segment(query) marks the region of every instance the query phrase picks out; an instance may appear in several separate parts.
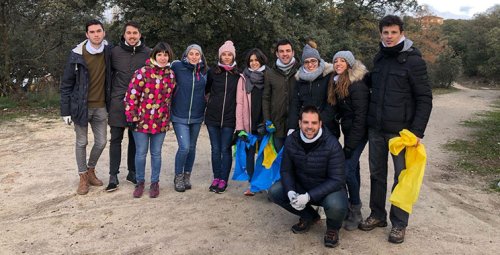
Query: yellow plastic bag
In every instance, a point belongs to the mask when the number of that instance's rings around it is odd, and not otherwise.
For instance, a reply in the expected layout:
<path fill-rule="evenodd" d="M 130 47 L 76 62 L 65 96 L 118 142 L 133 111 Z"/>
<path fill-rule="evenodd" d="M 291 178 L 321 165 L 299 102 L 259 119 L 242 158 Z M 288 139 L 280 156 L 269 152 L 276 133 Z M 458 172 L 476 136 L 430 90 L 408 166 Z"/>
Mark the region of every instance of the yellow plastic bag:
<path fill-rule="evenodd" d="M 406 149 L 405 158 L 406 169 L 402 170 L 399 176 L 397 184 L 390 197 L 390 202 L 394 205 L 411 214 L 413 204 L 417 201 L 422 183 L 426 164 L 426 155 L 425 146 L 420 142 L 416 147 L 417 138 L 413 133 L 406 129 L 404 129 L 399 133 L 401 137 L 395 137 L 389 140 L 389 150 L 393 155 L 397 155 L 404 149 Z"/>
<path fill-rule="evenodd" d="M 264 158 L 262 164 L 266 169 L 272 168 L 271 167 L 273 163 L 277 157 L 277 154 L 273 145 L 272 140 L 273 139 L 269 139 L 264 149 Z"/>

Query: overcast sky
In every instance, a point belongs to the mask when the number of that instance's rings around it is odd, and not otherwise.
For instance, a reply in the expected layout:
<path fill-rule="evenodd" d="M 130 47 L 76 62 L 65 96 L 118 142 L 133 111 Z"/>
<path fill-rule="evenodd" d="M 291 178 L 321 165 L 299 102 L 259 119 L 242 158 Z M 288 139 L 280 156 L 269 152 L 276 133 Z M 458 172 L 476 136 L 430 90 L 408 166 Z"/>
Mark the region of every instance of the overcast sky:
<path fill-rule="evenodd" d="M 456 19 L 460 18 L 464 19 L 468 19 L 472 18 L 475 13 L 481 13 L 485 11 L 496 4 L 500 4 L 500 0 L 436 0 L 416 0 L 420 5 L 425 4 L 429 5 L 437 16 L 440 16 L 446 19 L 452 18 Z"/>

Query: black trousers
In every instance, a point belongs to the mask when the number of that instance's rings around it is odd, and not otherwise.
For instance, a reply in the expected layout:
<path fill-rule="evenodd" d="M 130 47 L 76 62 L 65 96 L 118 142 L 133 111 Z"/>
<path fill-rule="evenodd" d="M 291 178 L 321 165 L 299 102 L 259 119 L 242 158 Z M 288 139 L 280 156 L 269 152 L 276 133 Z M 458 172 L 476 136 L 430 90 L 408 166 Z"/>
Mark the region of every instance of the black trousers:
<path fill-rule="evenodd" d="M 118 175 L 121 162 L 122 148 L 122 142 L 124 135 L 126 127 L 110 127 L 110 131 L 111 135 L 109 152 L 110 162 L 110 168 L 109 175 Z M 129 139 L 127 155 L 127 166 L 129 173 L 131 172 L 135 174 L 135 156 L 136 152 L 134 139 L 131 130 L 127 128 L 128 132 L 128 139 Z"/>
<path fill-rule="evenodd" d="M 388 215 L 385 209 L 387 188 L 388 162 L 388 154 L 389 152 L 388 143 L 390 139 L 400 135 L 396 134 L 386 133 L 370 128 L 369 131 L 369 162 L 371 186 L 370 195 L 370 202 L 371 216 L 384 221 Z M 407 227 L 409 215 L 407 212 L 395 206 L 391 205 L 390 214 L 390 220 L 393 227 Z M 394 181 L 391 191 L 395 188 L 398 182 L 398 178 L 402 170 L 406 168 L 405 163 L 405 150 L 402 150 L 399 155 L 395 156 L 391 154 L 394 166 Z"/>

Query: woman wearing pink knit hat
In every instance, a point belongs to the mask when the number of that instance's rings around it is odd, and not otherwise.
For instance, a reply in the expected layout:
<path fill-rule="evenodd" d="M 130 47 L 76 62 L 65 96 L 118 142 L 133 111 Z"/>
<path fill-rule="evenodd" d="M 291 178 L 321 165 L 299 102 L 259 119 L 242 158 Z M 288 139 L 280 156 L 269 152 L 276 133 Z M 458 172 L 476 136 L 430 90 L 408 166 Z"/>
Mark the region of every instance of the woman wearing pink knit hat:
<path fill-rule="evenodd" d="M 223 193 L 226 189 L 232 162 L 231 147 L 232 139 L 236 123 L 236 95 L 238 83 L 244 84 L 244 81 L 238 70 L 235 59 L 236 55 L 235 48 L 232 41 L 228 40 L 219 48 L 218 63 L 216 67 L 209 70 L 207 76 L 207 80 L 206 91 L 210 93 L 205 114 L 205 123 L 207 127 L 210 139 L 212 167 L 214 178 L 209 190 L 218 193 Z"/>

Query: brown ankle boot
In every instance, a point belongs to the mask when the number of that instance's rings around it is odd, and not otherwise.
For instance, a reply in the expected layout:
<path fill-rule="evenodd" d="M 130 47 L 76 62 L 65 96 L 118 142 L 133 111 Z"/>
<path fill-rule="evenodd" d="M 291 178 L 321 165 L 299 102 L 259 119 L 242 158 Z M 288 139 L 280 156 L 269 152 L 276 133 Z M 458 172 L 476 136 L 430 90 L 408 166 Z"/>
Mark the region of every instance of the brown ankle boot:
<path fill-rule="evenodd" d="M 103 182 L 97 178 L 96 174 L 95 173 L 95 168 L 88 168 L 88 172 L 87 170 L 88 176 L 88 183 L 93 186 L 102 186 L 103 184 Z"/>
<path fill-rule="evenodd" d="M 88 172 L 83 173 L 79 174 L 80 178 L 80 180 L 79 185 L 77 190 L 77 194 L 82 195 L 83 195 L 87 194 L 89 190 L 88 177 Z"/>

